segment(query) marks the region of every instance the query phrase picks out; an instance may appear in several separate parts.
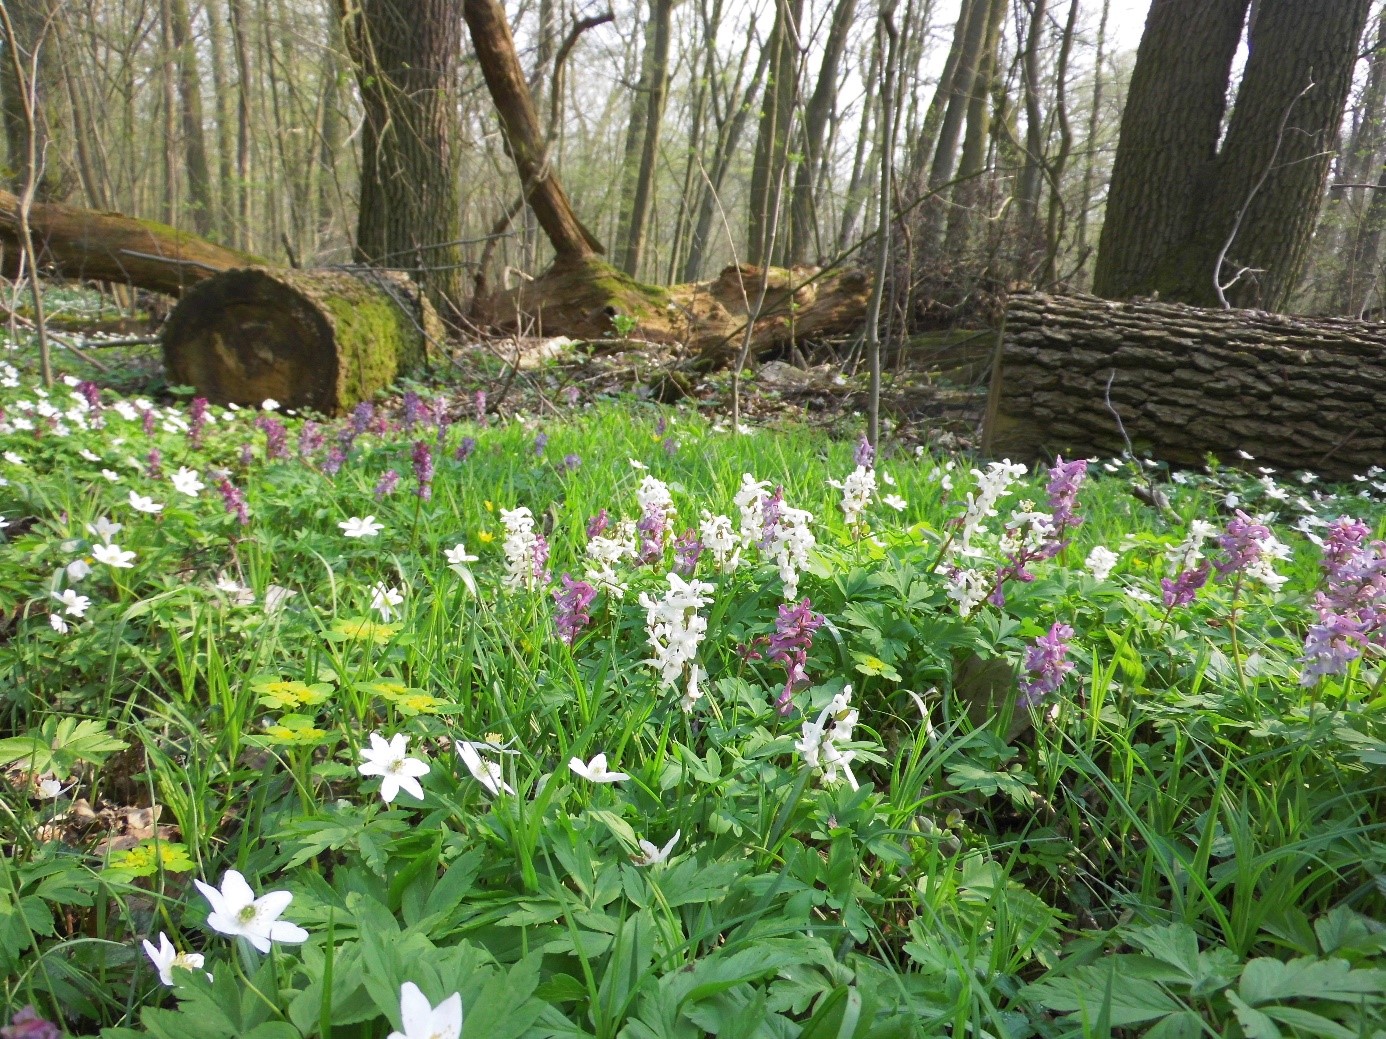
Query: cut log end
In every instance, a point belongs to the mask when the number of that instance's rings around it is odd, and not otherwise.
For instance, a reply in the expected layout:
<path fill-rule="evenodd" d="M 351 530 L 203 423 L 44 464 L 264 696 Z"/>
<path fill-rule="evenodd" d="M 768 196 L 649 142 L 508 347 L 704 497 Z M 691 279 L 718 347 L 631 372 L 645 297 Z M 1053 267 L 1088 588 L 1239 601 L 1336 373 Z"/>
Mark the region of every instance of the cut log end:
<path fill-rule="evenodd" d="M 441 342 L 443 330 L 434 312 L 407 277 L 376 271 L 364 276 L 337 270 L 296 271 L 267 268 L 247 268 L 225 272 L 190 289 L 171 315 L 162 336 L 169 381 L 194 386 L 199 394 L 217 403 L 257 404 L 270 397 L 287 407 L 338 415 L 390 383 L 399 374 L 424 362 L 430 342 Z"/>

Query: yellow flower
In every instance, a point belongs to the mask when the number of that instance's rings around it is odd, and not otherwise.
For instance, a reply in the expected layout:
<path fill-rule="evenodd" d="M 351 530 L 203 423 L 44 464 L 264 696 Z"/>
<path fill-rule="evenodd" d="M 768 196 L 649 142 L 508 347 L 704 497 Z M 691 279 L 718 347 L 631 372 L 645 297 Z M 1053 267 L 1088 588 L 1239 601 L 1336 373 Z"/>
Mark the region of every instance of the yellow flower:
<path fill-rule="evenodd" d="M 282 717 L 279 724 L 266 727 L 265 736 L 268 742 L 277 744 L 303 746 L 315 745 L 322 742 L 328 735 L 326 731 L 313 725 L 312 719 L 301 715 L 290 714 Z"/>
<path fill-rule="evenodd" d="M 477 535 L 478 539 L 484 543 L 491 543 L 494 539 L 494 534 L 488 531 L 480 531 Z"/>
<path fill-rule="evenodd" d="M 258 703 L 272 710 L 292 710 L 304 705 L 316 705 L 326 701 L 332 690 L 331 686 L 325 683 L 308 684 L 298 680 L 284 680 L 279 678 L 266 676 L 252 680 L 251 688 L 260 694 Z"/>
<path fill-rule="evenodd" d="M 495 508 L 494 503 L 489 500 L 485 500 L 483 503 L 485 509 L 489 512 L 494 512 Z"/>
<path fill-rule="evenodd" d="M 184 844 L 164 841 L 157 838 L 143 840 L 133 848 L 112 855 L 108 864 L 108 869 L 133 877 L 147 877 L 156 874 L 160 868 L 169 873 L 188 873 L 195 867 Z"/>
<path fill-rule="evenodd" d="M 354 639 L 370 640 L 379 645 L 385 645 L 402 627 L 398 624 L 385 624 L 374 621 L 369 618 L 341 619 L 333 623 L 332 630 L 339 635 Z"/>

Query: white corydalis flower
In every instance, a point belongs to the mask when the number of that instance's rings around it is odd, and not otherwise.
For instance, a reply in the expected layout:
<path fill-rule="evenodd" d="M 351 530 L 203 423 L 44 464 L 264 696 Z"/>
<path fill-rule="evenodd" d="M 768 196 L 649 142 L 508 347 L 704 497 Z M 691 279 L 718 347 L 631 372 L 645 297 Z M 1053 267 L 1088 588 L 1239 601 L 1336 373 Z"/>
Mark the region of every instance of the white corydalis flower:
<path fill-rule="evenodd" d="M 666 861 L 681 836 L 681 830 L 678 830 L 663 847 L 659 847 L 646 839 L 639 839 L 638 844 L 643 854 L 641 856 L 631 858 L 634 865 L 645 867 L 659 864 Z"/>
<path fill-rule="evenodd" d="M 390 804 L 402 789 L 418 800 L 423 800 L 423 790 L 418 778 L 431 772 L 428 762 L 408 756 L 409 736 L 403 733 L 396 734 L 388 742 L 377 731 L 370 734 L 371 746 L 360 750 L 362 761 L 357 770 L 362 776 L 381 776 L 380 794 L 385 803 Z"/>
<path fill-rule="evenodd" d="M 877 479 L 874 469 L 859 465 L 844 481 L 828 480 L 830 485 L 842 491 L 840 506 L 843 512 L 844 520 L 848 527 L 855 528 L 859 526 L 862 514 L 870 504 L 877 489 Z"/>
<path fill-rule="evenodd" d="M 1089 574 L 1097 581 L 1105 581 L 1115 567 L 1120 558 L 1118 554 L 1103 546 L 1095 546 L 1089 553 L 1085 561 L 1085 566 Z"/>
<path fill-rule="evenodd" d="M 463 1021 L 463 1011 L 460 993 L 456 992 L 434 1007 L 414 982 L 406 982 L 401 986 L 400 1003 L 400 1015 L 403 1031 L 392 1031 L 387 1039 L 459 1039 Z"/>
<path fill-rule="evenodd" d="M 578 757 L 571 758 L 568 764 L 571 771 L 581 777 L 595 783 L 616 783 L 630 779 L 629 775 L 623 772 L 609 771 L 607 767 L 607 759 L 605 753 L 598 753 L 588 762 L 584 762 Z"/>
<path fill-rule="evenodd" d="M 990 463 L 985 471 L 976 469 L 970 470 L 977 481 L 976 488 L 966 494 L 966 510 L 963 521 L 961 536 L 957 543 L 957 551 L 963 554 L 973 554 L 971 539 L 982 528 L 986 519 L 998 515 L 996 504 L 1006 492 L 1013 481 L 1025 475 L 1028 469 L 1025 465 L 1004 460 Z"/>
<path fill-rule="evenodd" d="M 213 908 L 206 921 L 212 929 L 229 936 L 246 938 L 254 948 L 263 953 L 269 952 L 272 942 L 298 944 L 307 940 L 309 934 L 302 928 L 279 918 L 293 898 L 289 891 L 271 891 L 257 898 L 241 873 L 229 869 L 223 877 L 220 890 L 199 880 L 193 882 Z"/>
<path fill-rule="evenodd" d="M 805 766 L 819 772 L 825 784 L 832 785 L 838 780 L 840 771 L 854 792 L 859 788 L 849 763 L 855 758 L 855 751 L 842 749 L 840 745 L 849 742 L 859 713 L 850 706 L 852 687 L 847 685 L 835 696 L 814 721 L 804 721 L 801 739 L 794 744 Z"/>
<path fill-rule="evenodd" d="M 456 749 L 473 778 L 485 788 L 493 797 L 503 793 L 515 795 L 515 790 L 504 781 L 500 763 L 483 759 L 477 749 L 480 745 L 474 742 L 456 741 Z"/>
<path fill-rule="evenodd" d="M 142 942 L 143 948 L 155 967 L 161 981 L 165 986 L 172 987 L 174 983 L 171 971 L 176 968 L 187 970 L 198 970 L 204 966 L 204 955 L 197 953 L 178 953 L 164 932 L 160 932 L 158 948 L 147 939 Z"/>
<path fill-rule="evenodd" d="M 655 655 L 645 662 L 660 670 L 661 685 L 674 688 L 681 680 L 687 681 L 681 707 L 689 713 L 703 694 L 699 685 L 706 672 L 696 663 L 697 650 L 706 633 L 708 621 L 696 612 L 711 602 L 712 584 L 700 581 L 685 581 L 676 573 L 666 574 L 670 590 L 658 599 L 642 592 L 638 601 L 646 609 L 648 639 Z"/>

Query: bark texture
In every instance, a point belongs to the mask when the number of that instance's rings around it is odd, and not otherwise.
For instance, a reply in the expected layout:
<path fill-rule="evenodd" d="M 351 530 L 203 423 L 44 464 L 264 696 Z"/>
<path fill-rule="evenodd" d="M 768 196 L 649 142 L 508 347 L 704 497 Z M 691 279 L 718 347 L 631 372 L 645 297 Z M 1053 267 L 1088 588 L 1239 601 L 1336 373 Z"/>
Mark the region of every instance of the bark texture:
<path fill-rule="evenodd" d="M 1025 458 L 1061 453 L 1067 456 L 1120 453 L 1125 442 L 1104 397 L 1111 378 L 1110 399 L 1137 451 L 1181 465 L 1200 465 L 1209 452 L 1227 461 L 1243 449 L 1262 463 L 1284 470 L 1309 470 L 1340 481 L 1362 473 L 1386 457 L 1386 324 L 1336 319 L 1305 319 L 1257 311 L 1207 310 L 1159 302 L 1111 302 L 1088 296 L 1051 296 L 1027 293 L 1012 295 L 1007 308 L 999 370 L 994 374 L 984 446 L 991 454 Z"/>
<path fill-rule="evenodd" d="M 256 267 L 229 271 L 195 286 L 171 313 L 163 333 L 164 361 L 170 381 L 195 386 L 200 394 L 218 403 L 254 404 L 271 397 L 287 407 L 339 415 L 393 381 L 401 373 L 424 363 L 431 345 L 442 342 L 443 328 L 428 300 L 405 275 L 386 271 L 296 270 Z"/>
<path fill-rule="evenodd" d="M 108 281 L 175 296 L 193 285 L 227 269 L 261 262 L 254 256 L 219 246 L 196 236 L 159 223 L 57 203 L 35 203 L 29 216 L 39 268 L 66 278 Z M 19 200 L 11 193 L 0 190 L 0 271 L 12 277 L 19 254 Z"/>
<path fill-rule="evenodd" d="M 36 70 L 36 79 L 32 84 L 35 115 L 36 146 L 40 161 L 40 173 L 34 197 L 41 202 L 66 200 L 77 187 L 78 177 L 68 154 L 70 128 L 63 103 L 62 57 L 58 49 L 55 22 L 58 13 L 53 0 L 24 0 L 7 6 L 16 37 L 15 43 L 27 77 L 30 70 Z M 7 181 L 18 191 L 22 185 L 27 157 L 28 134 L 22 88 L 9 52 L 0 56 L 0 105 L 7 149 Z"/>
<path fill-rule="evenodd" d="M 346 42 L 356 70 L 363 106 L 361 191 L 355 256 L 362 263 L 413 271 L 445 313 L 460 307 L 464 286 L 460 244 L 461 220 L 458 168 L 458 137 L 455 85 L 461 46 L 461 0 L 363 0 L 359 5 L 337 0 Z"/>

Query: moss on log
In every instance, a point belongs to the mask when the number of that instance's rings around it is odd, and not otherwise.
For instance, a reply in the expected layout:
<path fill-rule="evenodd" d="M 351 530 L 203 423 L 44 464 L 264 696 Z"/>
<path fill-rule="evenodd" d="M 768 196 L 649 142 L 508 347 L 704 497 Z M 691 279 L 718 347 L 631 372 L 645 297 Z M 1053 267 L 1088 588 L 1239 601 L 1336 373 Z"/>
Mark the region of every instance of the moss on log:
<path fill-rule="evenodd" d="M 823 274 L 813 267 L 763 269 L 746 265 L 727 267 L 713 280 L 662 287 L 640 283 L 599 259 L 591 256 L 579 259 L 561 257 L 541 277 L 478 302 L 474 315 L 477 320 L 510 331 L 522 327 L 537 334 L 596 340 L 612 334 L 617 316 L 634 321 L 633 333 L 653 341 L 682 344 L 690 354 L 713 366 L 730 362 L 740 349 L 750 314 L 755 313 L 749 355 L 753 359 L 803 336 L 848 333 L 860 325 L 870 293 L 870 279 L 861 270 L 847 270 Z"/>
<path fill-rule="evenodd" d="M 218 403 L 254 404 L 271 397 L 288 407 L 338 415 L 392 382 L 398 374 L 424 365 L 430 349 L 443 341 L 444 332 L 439 318 L 411 280 L 399 273 L 368 270 L 295 270 L 257 267 L 226 271 L 191 288 L 171 313 L 162 337 L 169 381 L 194 386 L 200 394 Z"/>

